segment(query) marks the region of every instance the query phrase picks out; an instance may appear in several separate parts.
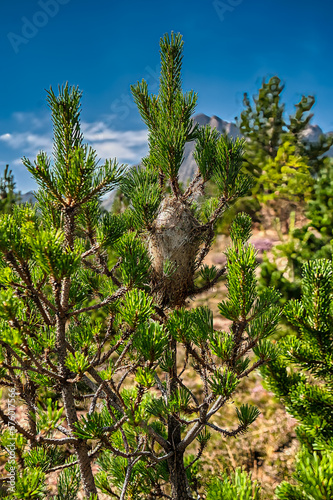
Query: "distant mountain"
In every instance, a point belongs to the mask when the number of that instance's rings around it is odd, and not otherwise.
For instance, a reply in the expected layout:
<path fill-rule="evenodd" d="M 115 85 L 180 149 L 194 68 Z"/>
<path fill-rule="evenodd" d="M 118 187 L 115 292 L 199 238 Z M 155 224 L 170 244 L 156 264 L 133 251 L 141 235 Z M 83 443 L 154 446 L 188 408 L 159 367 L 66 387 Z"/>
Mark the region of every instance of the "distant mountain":
<path fill-rule="evenodd" d="M 306 128 L 302 135 L 305 142 L 313 143 L 314 144 L 319 142 L 320 135 L 333 136 L 333 131 L 327 132 L 325 135 L 323 131 L 318 125 L 308 125 L 307 130 Z M 333 145 L 326 154 L 326 156 L 331 157 L 333 157 Z"/>
<path fill-rule="evenodd" d="M 37 201 L 33 191 L 29 191 L 29 192 L 22 194 L 20 194 L 20 203 L 31 203 L 33 206 Z M 113 201 L 115 192 L 112 192 L 109 196 L 102 201 L 102 206 L 108 211 L 110 211 Z"/>
<path fill-rule="evenodd" d="M 204 114 L 199 114 L 194 116 L 194 121 L 200 126 L 210 125 L 212 129 L 215 128 L 221 133 L 226 133 L 231 136 L 234 137 L 240 136 L 239 128 L 233 123 L 225 121 L 215 115 L 211 117 Z"/>
<path fill-rule="evenodd" d="M 103 199 L 101 204 L 103 208 L 107 211 L 111 211 L 112 206 L 115 198 L 116 190 L 114 190 L 105 198 Z"/>
<path fill-rule="evenodd" d="M 218 132 L 225 134 L 224 133 L 233 138 L 240 137 L 242 136 L 236 124 L 222 120 L 222 119 L 214 115 L 210 117 L 204 114 L 199 114 L 194 116 L 194 121 L 200 125 L 198 126 L 204 126 L 208 124 L 213 128 L 216 128 Z M 186 185 L 189 179 L 191 179 L 197 170 L 197 166 L 193 158 L 193 152 L 196 144 L 193 142 L 186 144 L 185 151 L 184 160 L 179 173 L 179 180 Z M 307 129 L 304 131 L 303 135 L 305 142 L 315 143 L 319 141 L 319 138 L 323 133 L 322 129 L 317 125 L 308 125 Z M 110 210 L 115 196 L 115 190 L 109 196 L 102 201 L 102 205 L 106 210 Z M 32 191 L 21 195 L 21 201 L 24 202 L 30 201 L 31 203 L 35 203 L 36 199 Z M 326 156 L 333 157 L 333 147 L 328 152 Z M 333 131 L 325 134 L 332 137 Z"/>
<path fill-rule="evenodd" d="M 243 137 L 239 129 L 235 123 L 225 121 L 214 115 L 210 117 L 204 114 L 199 114 L 194 116 L 194 121 L 201 126 L 204 126 L 208 124 L 213 128 L 215 127 L 220 133 L 225 133 L 232 138 Z M 197 166 L 193 158 L 193 152 L 195 147 L 195 143 L 186 144 L 184 160 L 179 173 L 179 177 L 180 181 L 186 184 L 188 180 L 192 178 L 197 169 Z M 323 130 L 317 125 L 308 125 L 307 129 L 304 131 L 303 136 L 305 142 L 314 143 L 319 142 L 319 137 L 324 134 Z M 325 154 L 328 156 L 333 158 L 333 147 Z M 332 137 L 333 131 L 325 134 Z"/>
<path fill-rule="evenodd" d="M 320 136 L 324 134 L 321 128 L 317 125 L 312 125 L 310 124 L 305 130 L 302 134 L 303 139 L 307 142 L 314 143 L 320 142 L 319 141 Z M 330 134 L 329 132 L 327 135 Z"/>
<path fill-rule="evenodd" d="M 33 191 L 29 191 L 29 192 L 22 194 L 20 194 L 20 203 L 30 203 L 34 205 L 36 201 L 36 198 Z"/>
<path fill-rule="evenodd" d="M 213 128 L 216 128 L 218 132 L 225 134 L 225 133 L 234 138 L 241 137 L 239 129 L 235 124 L 225 121 L 214 115 L 210 117 L 204 114 L 199 114 L 194 116 L 194 121 L 200 126 L 204 126 L 209 125 Z M 186 144 L 185 151 L 184 160 L 182 165 L 180 169 L 179 176 L 180 181 L 186 184 L 188 180 L 192 178 L 197 169 L 197 166 L 194 160 L 193 156 L 193 152 L 195 148 L 195 142 L 190 143 Z"/>

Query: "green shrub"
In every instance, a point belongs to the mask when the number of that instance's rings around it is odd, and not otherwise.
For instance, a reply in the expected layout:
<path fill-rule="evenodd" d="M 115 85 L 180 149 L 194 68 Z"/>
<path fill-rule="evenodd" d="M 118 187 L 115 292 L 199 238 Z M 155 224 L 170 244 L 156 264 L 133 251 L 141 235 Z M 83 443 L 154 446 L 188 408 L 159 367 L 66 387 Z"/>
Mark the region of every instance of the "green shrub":
<path fill-rule="evenodd" d="M 239 468 L 237 468 L 234 473 L 230 474 L 225 473 L 220 477 L 214 478 L 210 484 L 207 491 L 207 500 L 260 500 L 260 487 L 256 481 L 252 481 L 251 476 Z"/>

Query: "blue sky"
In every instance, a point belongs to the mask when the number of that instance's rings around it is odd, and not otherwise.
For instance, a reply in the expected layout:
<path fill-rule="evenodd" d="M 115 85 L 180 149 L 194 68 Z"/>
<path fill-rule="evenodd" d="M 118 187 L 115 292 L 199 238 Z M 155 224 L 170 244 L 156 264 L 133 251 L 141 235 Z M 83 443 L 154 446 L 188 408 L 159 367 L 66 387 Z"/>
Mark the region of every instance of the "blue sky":
<path fill-rule="evenodd" d="M 40 149 L 52 153 L 52 131 L 49 113 L 45 100 L 45 89 L 67 82 L 79 86 L 83 92 L 82 107 L 82 124 L 86 140 L 94 147 L 101 158 L 116 157 L 122 162 L 135 163 L 146 153 L 146 132 L 131 98 L 130 85 L 143 78 L 147 80 L 152 91 L 157 91 L 159 64 L 159 39 L 165 32 L 180 32 L 184 38 L 183 89 L 199 92 L 197 112 L 218 116 L 229 121 L 241 113 L 243 92 L 256 93 L 263 78 L 278 75 L 285 83 L 284 99 L 289 113 L 302 94 L 315 95 L 317 100 L 314 110 L 315 116 L 313 122 L 321 126 L 324 131 L 333 130 L 332 95 L 333 68 L 331 57 L 333 47 L 332 26 L 333 3 L 329 0 L 171 0 L 164 2 L 149 0 L 119 2 L 102 0 L 13 0 L 0 3 L 0 38 L 2 75 L 0 81 L 0 174 L 6 162 L 11 165 L 18 188 L 23 192 L 34 189 L 35 185 L 19 159 L 26 155 L 32 160 Z"/>

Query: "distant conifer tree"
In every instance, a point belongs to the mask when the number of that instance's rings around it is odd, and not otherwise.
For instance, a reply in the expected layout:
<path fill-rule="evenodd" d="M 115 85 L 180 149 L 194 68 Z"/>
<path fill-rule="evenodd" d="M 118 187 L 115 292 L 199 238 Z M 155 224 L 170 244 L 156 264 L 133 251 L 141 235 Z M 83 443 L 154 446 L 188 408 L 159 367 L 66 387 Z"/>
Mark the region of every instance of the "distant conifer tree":
<path fill-rule="evenodd" d="M 11 170 L 9 170 L 9 165 L 6 165 L 3 175 L 0 178 L 0 213 L 9 213 L 12 211 L 14 204 L 21 198 L 18 194 L 14 192 L 15 186 L 14 177 Z"/>
<path fill-rule="evenodd" d="M 263 80 L 262 85 L 257 95 L 253 97 L 253 104 L 247 93 L 245 93 L 243 102 L 245 109 L 236 120 L 242 134 L 246 139 L 244 157 L 244 168 L 256 178 L 260 177 L 266 169 L 267 162 L 275 160 L 280 147 L 287 141 L 295 147 L 295 156 L 303 157 L 310 169 L 312 174 L 318 173 L 323 165 L 323 155 L 329 150 L 333 143 L 333 137 L 322 135 L 317 143 L 310 143 L 305 140 L 304 134 L 313 116 L 310 112 L 316 100 L 313 96 L 303 96 L 299 103 L 295 105 L 296 110 L 294 114 L 289 116 L 289 122 L 285 117 L 285 105 L 281 99 L 284 86 L 278 77 L 274 76 L 267 81 Z M 256 189 L 260 192 L 260 184 Z"/>

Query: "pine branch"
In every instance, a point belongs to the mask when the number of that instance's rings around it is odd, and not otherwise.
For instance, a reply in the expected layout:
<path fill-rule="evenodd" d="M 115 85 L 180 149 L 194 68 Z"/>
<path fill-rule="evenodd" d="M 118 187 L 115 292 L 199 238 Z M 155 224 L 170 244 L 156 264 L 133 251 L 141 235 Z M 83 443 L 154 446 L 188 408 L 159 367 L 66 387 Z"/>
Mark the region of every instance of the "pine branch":
<path fill-rule="evenodd" d="M 232 431 L 228 431 L 224 429 L 221 428 L 215 424 L 209 422 L 208 421 L 206 425 L 224 435 L 224 436 L 231 437 L 235 437 L 239 434 L 243 434 L 246 429 L 246 426 L 242 425 L 239 425 L 238 428 Z"/>
<path fill-rule="evenodd" d="M 101 302 L 100 303 L 73 311 L 67 314 L 68 316 L 69 317 L 76 316 L 84 312 L 92 311 L 93 310 L 97 310 L 113 302 L 114 302 L 126 294 L 126 292 L 130 289 L 127 287 L 121 287 L 120 289 L 111 296 L 108 297 Z"/>
<path fill-rule="evenodd" d="M 238 376 L 239 379 L 246 377 L 253 371 L 268 361 L 267 359 L 261 359 L 256 362 L 248 369 Z"/>
<path fill-rule="evenodd" d="M 200 287 L 196 287 L 193 289 L 193 293 L 188 294 L 191 295 L 197 295 L 207 291 L 213 287 L 218 281 L 226 272 L 227 268 L 226 267 L 217 271 L 216 275 L 213 280 L 209 281 L 202 286 Z"/>
<path fill-rule="evenodd" d="M 6 261 L 7 260 L 26 285 L 28 289 L 31 293 L 32 297 L 42 316 L 46 324 L 52 326 L 53 322 L 46 310 L 43 307 L 39 299 L 39 293 L 33 286 L 33 285 L 24 271 L 17 261 L 13 253 L 9 252 L 5 254 Z"/>
<path fill-rule="evenodd" d="M 36 436 L 28 431 L 23 427 L 16 421 L 9 418 L 0 407 L 0 417 L 4 424 L 8 426 L 14 426 L 17 431 L 26 438 L 26 439 L 32 443 L 36 442 Z"/>
<path fill-rule="evenodd" d="M 100 396 L 104 386 L 105 386 L 106 382 L 107 381 L 103 381 L 99 386 L 96 392 L 93 397 L 88 413 L 88 415 L 90 415 L 95 411 L 96 403 L 97 405 L 97 400 Z"/>
<path fill-rule="evenodd" d="M 24 372 L 29 371 L 29 370 L 40 374 L 44 374 L 59 381 L 63 381 L 64 379 L 62 376 L 47 369 L 42 366 L 36 359 L 33 355 L 29 348 L 25 348 L 25 353 L 30 357 L 30 361 L 36 364 L 37 368 L 33 368 L 28 361 L 23 360 L 9 344 L 1 340 L 0 339 L 0 344 L 13 356 L 19 361 L 21 365 L 15 367 L 15 368 Z M 8 365 L 3 362 L 4 367 L 9 368 L 15 369 L 11 366 L 13 365 Z"/>
<path fill-rule="evenodd" d="M 140 459 L 140 457 L 139 457 L 134 460 L 129 460 L 128 466 L 127 466 L 125 478 L 122 489 L 120 497 L 120 500 L 125 500 L 125 497 L 127 489 L 128 488 L 131 475 L 134 466 Z"/>
<path fill-rule="evenodd" d="M 182 199 L 185 200 L 192 198 L 196 193 L 201 191 L 204 183 L 204 181 L 202 178 L 200 170 L 198 168 L 198 170 L 188 187 L 182 196 Z"/>

